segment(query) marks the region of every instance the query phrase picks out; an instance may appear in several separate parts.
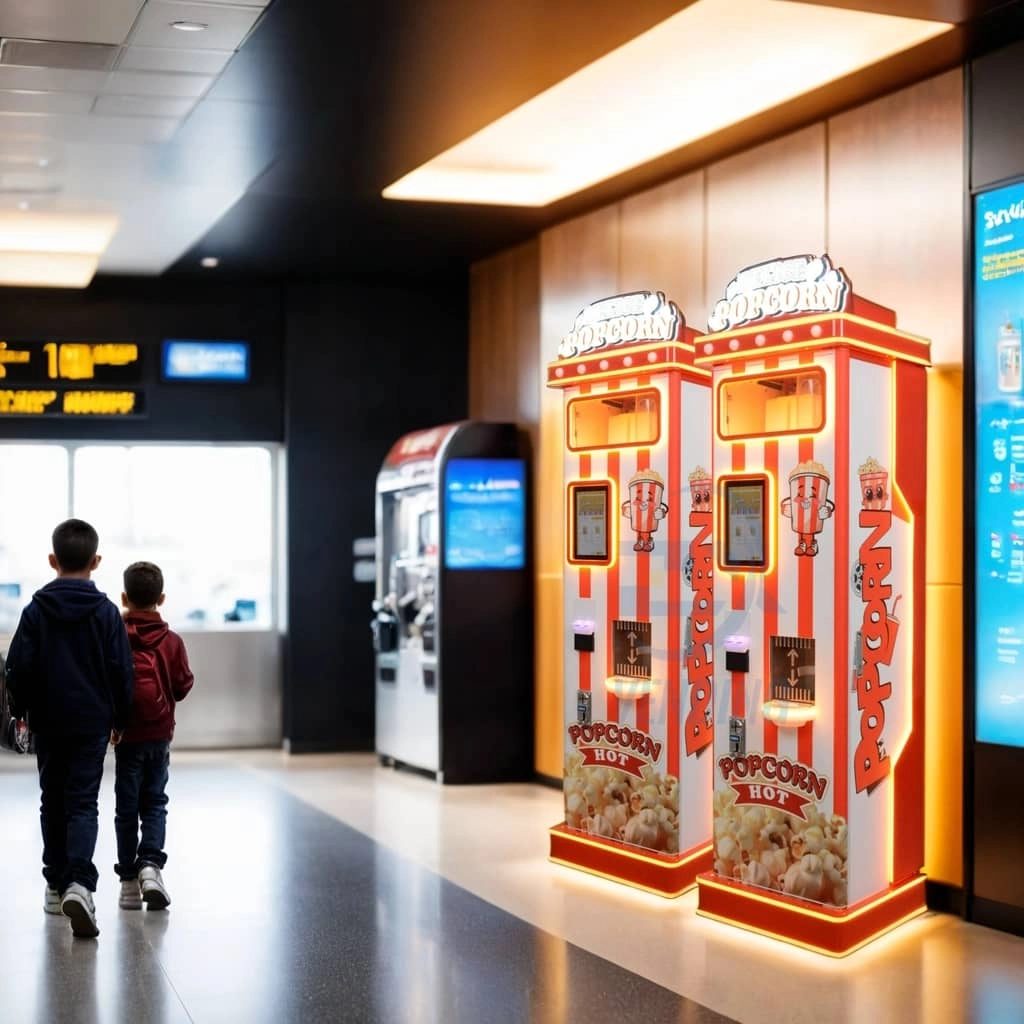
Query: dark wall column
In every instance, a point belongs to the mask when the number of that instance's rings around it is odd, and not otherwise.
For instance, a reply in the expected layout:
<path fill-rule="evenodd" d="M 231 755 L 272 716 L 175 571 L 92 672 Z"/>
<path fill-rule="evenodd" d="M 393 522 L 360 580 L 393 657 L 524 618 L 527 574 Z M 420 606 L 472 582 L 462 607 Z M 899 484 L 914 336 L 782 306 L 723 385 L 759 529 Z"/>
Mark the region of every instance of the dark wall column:
<path fill-rule="evenodd" d="M 285 657 L 284 732 L 290 751 L 374 749 L 374 689 L 370 618 L 373 584 L 352 581 L 353 540 L 374 535 L 375 476 L 391 444 L 405 432 L 467 417 L 468 291 L 464 273 L 447 280 L 401 284 L 295 284 L 288 288 L 286 317 L 285 432 L 288 455 L 287 548 L 287 647 Z"/>

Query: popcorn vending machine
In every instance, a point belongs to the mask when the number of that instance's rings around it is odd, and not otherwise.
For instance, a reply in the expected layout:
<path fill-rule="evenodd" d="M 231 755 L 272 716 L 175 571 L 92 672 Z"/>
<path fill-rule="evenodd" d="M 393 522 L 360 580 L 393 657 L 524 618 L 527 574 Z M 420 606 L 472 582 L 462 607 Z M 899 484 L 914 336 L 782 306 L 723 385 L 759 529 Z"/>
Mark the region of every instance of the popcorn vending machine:
<path fill-rule="evenodd" d="M 565 546 L 564 769 L 565 819 L 550 831 L 551 860 L 668 896 L 680 895 L 710 863 L 712 704 L 712 496 L 710 471 L 710 372 L 694 366 L 694 330 L 687 328 L 677 307 L 662 294 L 646 291 L 614 296 L 591 304 L 579 314 L 548 370 L 547 383 L 565 394 Z"/>
<path fill-rule="evenodd" d="M 712 332 L 698 342 L 696 364 L 713 371 L 713 492 L 716 509 L 714 587 L 716 654 L 713 869 L 699 878 L 699 913 L 840 957 L 925 908 L 923 854 L 925 453 L 927 341 L 897 330 L 895 313 L 852 294 L 849 278 L 826 257 L 799 256 L 756 265 L 739 272 L 708 320 Z"/>
<path fill-rule="evenodd" d="M 528 552 L 527 477 L 524 439 L 514 424 L 469 421 L 406 434 L 392 446 L 378 475 L 376 490 L 377 577 L 372 624 L 375 655 L 376 711 L 375 748 L 383 762 L 426 772 L 449 784 L 527 780 L 533 776 L 533 688 L 532 593 Z"/>

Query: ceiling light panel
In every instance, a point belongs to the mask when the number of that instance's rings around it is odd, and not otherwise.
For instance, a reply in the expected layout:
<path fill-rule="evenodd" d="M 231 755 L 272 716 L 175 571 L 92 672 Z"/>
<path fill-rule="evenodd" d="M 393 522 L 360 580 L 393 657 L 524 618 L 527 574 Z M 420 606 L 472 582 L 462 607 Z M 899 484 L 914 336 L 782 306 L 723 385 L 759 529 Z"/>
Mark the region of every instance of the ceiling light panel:
<path fill-rule="evenodd" d="M 0 29 L 7 35 L 40 40 L 76 40 L 84 42 L 120 44 L 128 34 L 144 0 L 0 0 Z"/>
<path fill-rule="evenodd" d="M 107 214 L 69 214 L 0 212 L 0 251 L 100 254 L 106 250 L 118 227 L 118 217 Z"/>
<path fill-rule="evenodd" d="M 124 50 L 117 65 L 119 71 L 176 72 L 211 75 L 219 74 L 233 55 L 232 50 L 204 50 L 172 49 L 136 46 L 131 46 Z"/>
<path fill-rule="evenodd" d="M 87 114 L 92 106 L 92 97 L 84 94 L 21 90 L 13 91 L 0 89 L 0 113 L 45 114 Z"/>
<path fill-rule="evenodd" d="M 148 0 L 137 21 L 130 40 L 131 46 L 146 46 L 175 49 L 206 49 L 234 51 L 239 47 L 263 12 L 263 7 L 173 2 L 169 0 Z M 174 30 L 171 26 L 176 21 L 206 24 L 206 29 L 200 32 L 183 32 Z"/>
<path fill-rule="evenodd" d="M 952 25 L 784 0 L 701 0 L 507 114 L 385 189 L 386 198 L 542 206 L 591 186 L 948 31 Z"/>
<path fill-rule="evenodd" d="M 15 287 L 50 287 L 83 288 L 88 286 L 96 272 L 99 260 L 98 255 L 58 253 L 33 253 L 0 251 L 0 286 Z"/>
<path fill-rule="evenodd" d="M 0 137 L 11 140 L 38 140 L 51 139 L 62 142 L 136 143 L 167 141 L 174 133 L 180 122 L 174 118 L 133 117 L 77 116 L 54 115 L 50 116 L 36 116 L 0 113 Z"/>
<path fill-rule="evenodd" d="M 105 95 L 97 98 L 93 110 L 95 114 L 104 116 L 159 117 L 184 118 L 194 106 L 195 100 L 184 98 Z"/>
<path fill-rule="evenodd" d="M 197 99 L 207 90 L 214 80 L 214 76 L 206 75 L 135 72 L 118 70 L 112 73 L 105 81 L 101 91 L 107 94 L 175 97 Z"/>

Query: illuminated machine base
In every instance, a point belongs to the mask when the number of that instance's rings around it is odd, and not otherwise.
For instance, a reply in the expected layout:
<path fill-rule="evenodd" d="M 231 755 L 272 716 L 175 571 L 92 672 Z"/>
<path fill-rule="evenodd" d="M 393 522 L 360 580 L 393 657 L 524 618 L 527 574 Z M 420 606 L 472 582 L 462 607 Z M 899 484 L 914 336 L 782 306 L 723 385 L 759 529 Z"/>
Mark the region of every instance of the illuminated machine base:
<path fill-rule="evenodd" d="M 712 862 L 712 847 L 710 843 L 679 855 L 660 854 L 575 831 L 561 823 L 550 829 L 550 860 L 557 863 L 670 898 L 677 897 L 694 885 L 698 875 L 710 869 Z"/>
<path fill-rule="evenodd" d="M 778 893 L 757 889 L 707 871 L 698 878 L 698 914 L 834 957 L 846 956 L 925 910 L 925 877 L 921 875 L 847 908 L 827 907 Z"/>

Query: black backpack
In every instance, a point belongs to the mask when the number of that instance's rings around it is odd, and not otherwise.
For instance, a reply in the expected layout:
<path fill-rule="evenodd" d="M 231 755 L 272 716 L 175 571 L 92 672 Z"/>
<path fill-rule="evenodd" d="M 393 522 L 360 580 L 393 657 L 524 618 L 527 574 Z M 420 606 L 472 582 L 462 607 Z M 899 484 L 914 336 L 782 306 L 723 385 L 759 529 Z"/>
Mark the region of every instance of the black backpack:
<path fill-rule="evenodd" d="M 34 751 L 33 736 L 26 721 L 15 718 L 11 712 L 9 692 L 7 684 L 5 659 L 0 655 L 0 748 L 20 754 L 26 754 Z"/>

